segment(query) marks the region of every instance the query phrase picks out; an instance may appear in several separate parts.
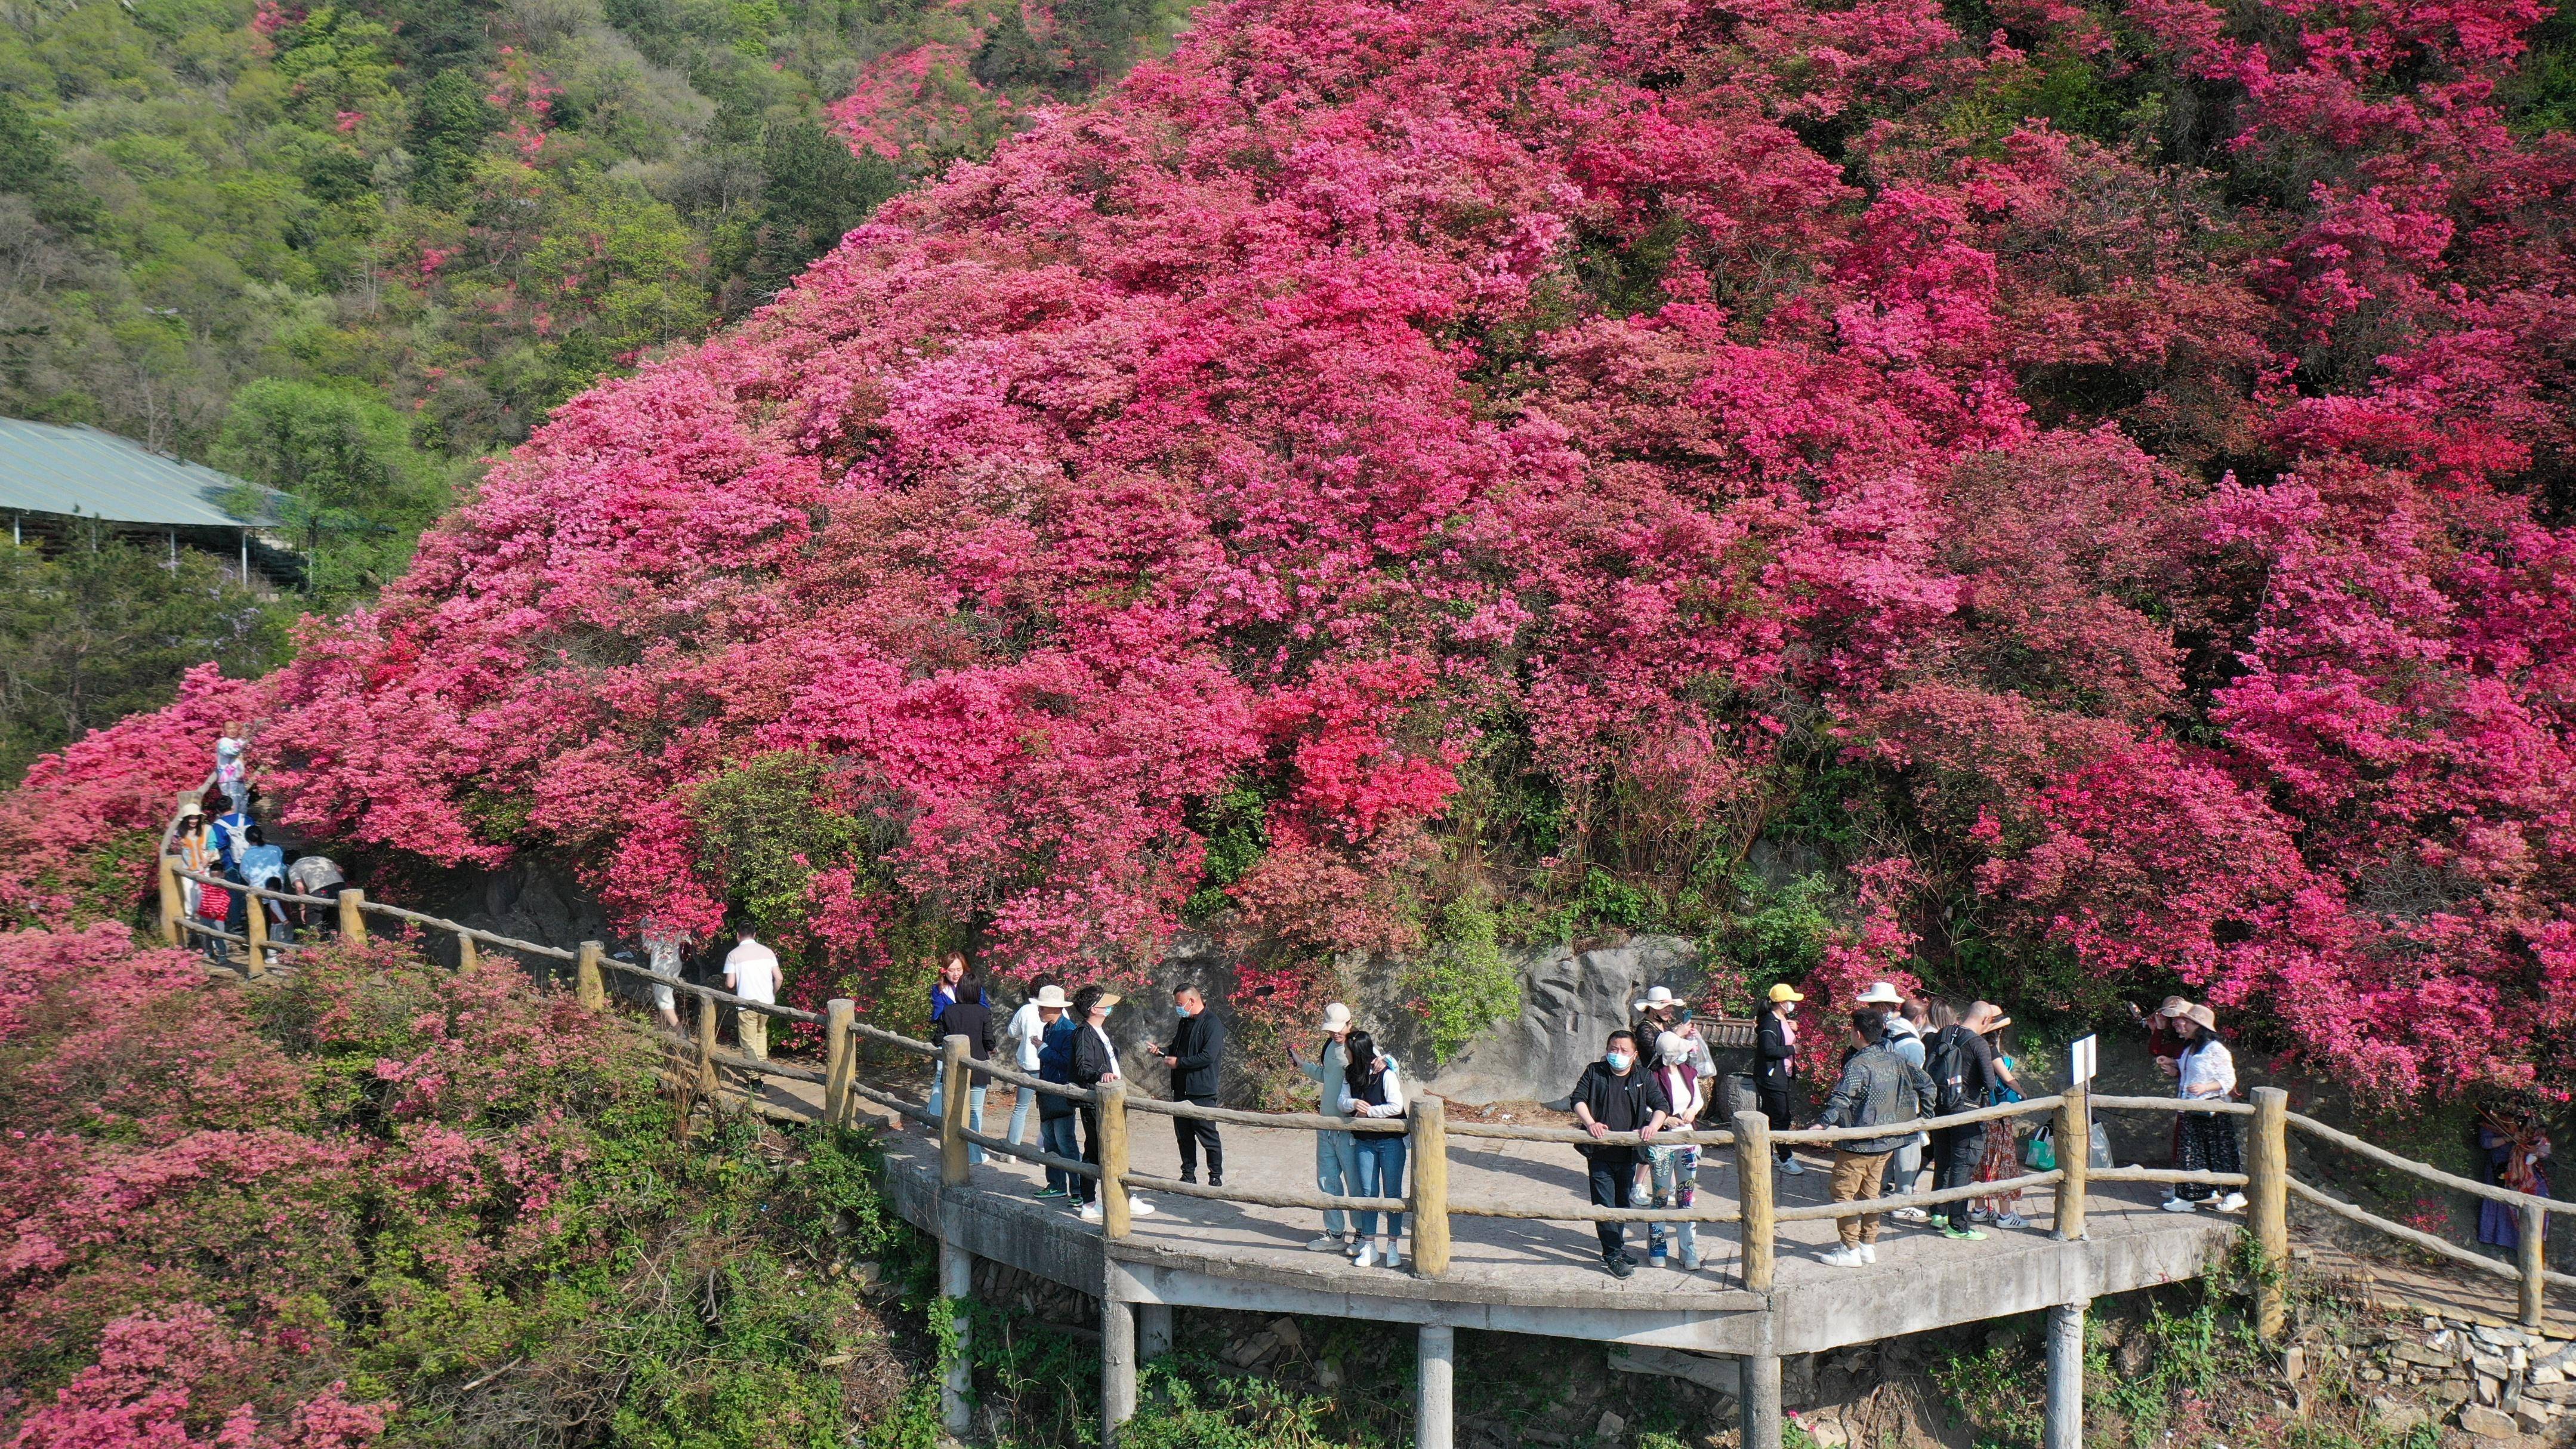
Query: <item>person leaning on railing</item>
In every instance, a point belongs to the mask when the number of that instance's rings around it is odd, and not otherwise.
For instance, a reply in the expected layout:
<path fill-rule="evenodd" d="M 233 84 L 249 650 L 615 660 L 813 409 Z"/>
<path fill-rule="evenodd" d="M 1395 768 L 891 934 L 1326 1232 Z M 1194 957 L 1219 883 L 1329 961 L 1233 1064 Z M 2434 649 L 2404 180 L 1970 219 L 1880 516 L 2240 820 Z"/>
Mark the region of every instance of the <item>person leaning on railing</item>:
<path fill-rule="evenodd" d="M 1596 1140 L 1578 1148 L 1588 1158 L 1590 1201 L 1597 1206 L 1632 1207 L 1640 1153 L 1637 1146 L 1601 1142 L 1609 1133 L 1637 1133 L 1647 1145 L 1670 1117 L 1671 1103 L 1653 1073 L 1639 1063 L 1634 1033 L 1622 1028 L 1609 1034 L 1603 1058 L 1589 1065 L 1569 1096 L 1578 1126 Z M 1604 1264 L 1612 1276 L 1625 1279 L 1633 1274 L 1637 1263 L 1624 1249 L 1624 1223 L 1602 1220 L 1596 1225 Z"/>
<path fill-rule="evenodd" d="M 1072 1057 L 1080 1028 L 1060 985 L 1050 979 L 1042 979 L 1029 1003 L 1038 1014 L 1036 1070 L 1042 1081 L 1071 1086 Z M 1055 1094 L 1022 1092 L 1022 1096 L 1036 1095 L 1042 1151 L 1071 1161 L 1084 1155 L 1077 1133 L 1076 1105 L 1070 1098 Z M 1088 1178 L 1049 1164 L 1046 1185 L 1033 1195 L 1042 1198 L 1066 1197 L 1088 1202 Z"/>
<path fill-rule="evenodd" d="M 1886 1169 L 1896 1152 L 1914 1136 L 1914 1122 L 1932 1113 L 1936 1098 L 1930 1077 L 1892 1048 L 1883 1011 L 1866 1005 L 1849 1018 L 1855 1051 L 1846 1059 L 1840 1080 L 1817 1121 L 1820 1127 L 1894 1127 L 1888 1135 L 1837 1144 L 1829 1187 L 1832 1202 L 1871 1200 L 1882 1195 Z M 1874 1214 L 1839 1219 L 1840 1246 L 1821 1255 L 1828 1266 L 1853 1267 L 1875 1262 L 1879 1217 Z"/>
<path fill-rule="evenodd" d="M 1095 1092 L 1122 1079 L 1117 1051 L 1106 1030 L 1107 1017 L 1122 998 L 1095 985 L 1084 986 L 1073 998 L 1073 1014 L 1078 1022 L 1071 1049 L 1069 1083 Z M 1081 1109 L 1083 1133 L 1082 1161 L 1095 1166 L 1101 1162 L 1101 1109 L 1088 1104 Z M 1081 1217 L 1088 1222 L 1103 1222 L 1105 1214 L 1093 1179 L 1077 1176 L 1074 1183 L 1082 1199 Z M 1140 1216 L 1154 1211 L 1142 1197 L 1130 1195 L 1129 1213 Z"/>

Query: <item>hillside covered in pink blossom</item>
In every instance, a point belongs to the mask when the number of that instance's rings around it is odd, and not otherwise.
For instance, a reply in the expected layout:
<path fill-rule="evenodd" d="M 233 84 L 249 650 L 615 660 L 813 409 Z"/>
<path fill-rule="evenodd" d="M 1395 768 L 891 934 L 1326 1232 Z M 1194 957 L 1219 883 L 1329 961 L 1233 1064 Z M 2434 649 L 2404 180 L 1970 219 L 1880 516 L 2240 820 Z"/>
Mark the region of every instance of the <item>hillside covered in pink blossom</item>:
<path fill-rule="evenodd" d="M 1595 879 L 1720 910 L 1758 842 L 1794 840 L 1846 884 L 1825 976 L 2011 982 L 2026 1000 L 2189 988 L 2384 1098 L 2566 1080 L 2576 1015 L 2576 477 L 2569 472 L 2576 141 L 2522 119 L 2535 0 L 2128 0 L 1858 0 L 1233 0 L 1206 8 L 1176 54 L 881 213 L 748 325 L 574 400 L 436 532 L 380 607 L 313 631 L 297 664 L 257 689 L 259 765 L 307 827 L 442 864 L 569 860 L 629 925 L 649 912 L 711 934 L 730 903 L 775 924 L 807 958 L 861 977 L 925 933 L 967 931 L 995 964 L 1114 975 L 1162 946 L 1193 897 L 1226 903 L 1243 950 L 1273 964 L 1412 944 L 1456 895 L 1567 899 Z M 33 818 L 88 798 L 58 766 L 21 797 Z"/>

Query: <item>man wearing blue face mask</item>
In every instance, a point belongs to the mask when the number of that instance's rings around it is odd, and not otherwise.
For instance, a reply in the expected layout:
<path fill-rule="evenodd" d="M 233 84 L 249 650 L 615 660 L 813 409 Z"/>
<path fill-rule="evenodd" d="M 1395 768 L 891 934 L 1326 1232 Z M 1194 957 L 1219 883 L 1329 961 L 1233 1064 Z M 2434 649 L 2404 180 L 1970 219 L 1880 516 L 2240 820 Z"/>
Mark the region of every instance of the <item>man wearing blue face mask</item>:
<path fill-rule="evenodd" d="M 1176 1028 L 1168 1044 L 1152 1049 L 1170 1071 L 1173 1100 L 1211 1107 L 1219 1105 L 1219 1062 L 1226 1041 L 1223 1025 L 1208 1009 L 1199 988 L 1185 985 L 1175 991 Z M 1205 1148 L 1209 1186 L 1223 1185 L 1223 1153 L 1216 1122 L 1177 1115 L 1173 1119 L 1182 1182 L 1195 1182 L 1200 1146 Z"/>
<path fill-rule="evenodd" d="M 1673 1105 L 1653 1073 L 1640 1067 L 1636 1039 L 1628 1030 L 1611 1032 L 1603 1059 L 1588 1066 L 1570 1096 L 1577 1123 L 1594 1141 L 1578 1149 L 1588 1158 L 1590 1197 L 1594 1206 L 1632 1207 L 1641 1144 L 1650 1143 L 1670 1117 Z M 1624 1248 L 1625 1225 L 1615 1221 L 1596 1224 L 1604 1263 L 1613 1277 L 1631 1277 L 1637 1264 Z M 1612 1144 L 1603 1140 L 1613 1133 L 1635 1133 L 1637 1142 Z"/>

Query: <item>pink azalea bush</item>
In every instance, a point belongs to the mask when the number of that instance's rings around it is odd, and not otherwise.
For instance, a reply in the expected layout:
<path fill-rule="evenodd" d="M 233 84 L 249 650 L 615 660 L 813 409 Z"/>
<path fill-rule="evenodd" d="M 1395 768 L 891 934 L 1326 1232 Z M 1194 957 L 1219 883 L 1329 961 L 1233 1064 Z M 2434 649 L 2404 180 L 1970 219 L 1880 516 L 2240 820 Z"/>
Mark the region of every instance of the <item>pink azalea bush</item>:
<path fill-rule="evenodd" d="M 533 848 L 574 862 L 618 914 L 717 928 L 737 847 L 700 808 L 709 782 L 778 751 L 822 761 L 813 807 L 853 824 L 792 881 L 815 959 L 866 973 L 906 922 L 964 923 L 997 964 L 1115 972 L 1157 946 L 1210 873 L 1201 806 L 1247 787 L 1267 803 L 1261 856 L 1220 879 L 1252 933 L 1291 952 L 1407 945 L 1456 870 L 1543 892 L 1589 873 L 1715 891 L 1762 841 L 1822 819 L 1853 885 L 1835 980 L 2005 959 L 2072 1001 L 2081 982 L 2187 987 L 2384 1098 L 2519 1084 L 2559 1071 L 2576 1016 L 2576 635 L 2565 470 L 2576 303 L 2566 285 L 2576 142 L 2513 130 L 2502 106 L 2539 8 L 2524 1 L 2023 4 L 1969 35 L 1929 0 L 1715 7 L 1698 0 L 1231 0 L 1097 104 L 1049 112 L 992 159 L 893 203 L 747 326 L 574 400 L 423 545 L 409 577 L 267 684 L 260 760 L 305 825 L 444 864 L 491 865 Z"/>

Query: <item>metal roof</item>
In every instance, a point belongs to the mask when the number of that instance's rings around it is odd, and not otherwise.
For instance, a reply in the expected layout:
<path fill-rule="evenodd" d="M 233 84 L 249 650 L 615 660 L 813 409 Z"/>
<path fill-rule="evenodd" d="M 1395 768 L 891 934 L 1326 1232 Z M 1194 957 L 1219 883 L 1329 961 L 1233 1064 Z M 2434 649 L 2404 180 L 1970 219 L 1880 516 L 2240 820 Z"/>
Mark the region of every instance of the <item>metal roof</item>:
<path fill-rule="evenodd" d="M 86 516 L 112 522 L 176 526 L 271 527 L 277 522 L 277 492 L 202 465 L 156 453 L 134 440 L 92 428 L 0 419 L 0 511 Z M 262 504 L 252 517 L 239 517 L 225 510 L 224 499 L 243 487 L 252 490 Z"/>

